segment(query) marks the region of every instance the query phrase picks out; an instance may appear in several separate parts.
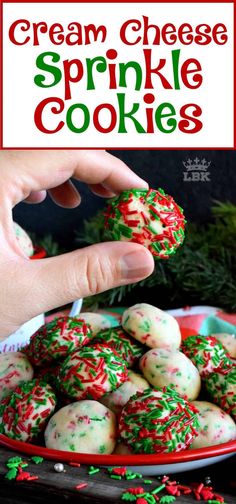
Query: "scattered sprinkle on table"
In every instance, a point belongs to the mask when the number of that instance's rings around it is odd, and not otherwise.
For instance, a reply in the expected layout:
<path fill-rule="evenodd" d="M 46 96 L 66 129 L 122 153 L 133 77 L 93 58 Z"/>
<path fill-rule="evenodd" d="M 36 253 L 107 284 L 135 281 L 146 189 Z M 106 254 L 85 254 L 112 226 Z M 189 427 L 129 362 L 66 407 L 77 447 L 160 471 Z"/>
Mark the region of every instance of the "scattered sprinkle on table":
<path fill-rule="evenodd" d="M 76 490 L 80 490 L 88 486 L 88 484 L 86 483 L 81 483 L 79 484 L 74 487 Z"/>
<path fill-rule="evenodd" d="M 31 459 L 32 462 L 38 465 L 39 464 L 43 463 L 44 459 L 43 457 L 39 456 L 32 456 Z"/>
<path fill-rule="evenodd" d="M 93 475 L 99 472 L 100 470 L 99 468 L 92 466 L 90 466 L 88 472 L 89 475 Z"/>

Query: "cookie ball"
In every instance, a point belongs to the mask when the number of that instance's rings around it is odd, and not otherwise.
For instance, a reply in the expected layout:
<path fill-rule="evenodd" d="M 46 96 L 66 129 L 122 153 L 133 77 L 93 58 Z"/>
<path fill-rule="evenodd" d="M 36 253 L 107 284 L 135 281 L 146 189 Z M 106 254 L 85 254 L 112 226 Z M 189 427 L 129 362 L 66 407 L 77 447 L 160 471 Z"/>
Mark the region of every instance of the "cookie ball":
<path fill-rule="evenodd" d="M 236 334 L 220 333 L 216 333 L 211 335 L 216 338 L 217 342 L 220 342 L 226 350 L 231 358 L 236 359 Z"/>
<path fill-rule="evenodd" d="M 44 366 L 49 364 L 54 361 L 65 357 L 69 354 L 78 349 L 89 342 L 93 336 L 90 327 L 83 321 L 74 317 L 64 316 L 62 317 L 58 317 L 42 326 L 31 336 L 29 344 L 24 348 L 24 352 L 28 357 L 34 366 Z"/>
<path fill-rule="evenodd" d="M 197 398 L 200 392 L 201 385 L 201 381 L 199 373 L 197 369 L 191 361 L 182 353 L 177 350 L 174 351 L 158 348 L 149 350 L 140 360 L 139 365 L 142 372 L 145 377 L 153 387 L 162 387 L 169 386 L 181 395 L 185 395 L 189 400 L 193 400 Z"/>
<path fill-rule="evenodd" d="M 184 353 L 194 364 L 197 367 L 202 378 L 204 378 L 211 373 L 215 371 L 220 367 L 224 367 L 229 364 L 229 359 L 226 354 L 225 350 L 221 343 L 217 341 L 215 337 L 209 336 L 204 336 L 199 335 L 195 336 L 190 336 L 183 341 L 181 348 Z"/>
<path fill-rule="evenodd" d="M 54 410 L 56 405 L 56 397 L 51 387 L 47 384 L 33 380 L 17 387 L 12 394 L 3 400 L 4 404 L 2 409 L 0 405 L 2 419 L 3 433 L 7 436 L 14 439 L 26 442 L 38 436 L 38 435 L 44 428 L 47 421 Z"/>
<path fill-rule="evenodd" d="M 206 389 L 213 401 L 217 404 L 227 413 L 233 417 L 236 422 L 236 365 L 232 365 L 227 368 L 222 368 L 218 369 L 218 371 L 207 376 L 205 382 Z"/>
<path fill-rule="evenodd" d="M 80 453 L 97 454 L 111 454 L 115 448 L 116 438 L 116 419 L 114 413 L 103 405 L 96 401 L 90 400 L 84 400 L 67 405 L 56 412 L 50 420 L 45 431 L 45 443 L 47 448 Z"/>
<path fill-rule="evenodd" d="M 83 319 L 90 327 L 93 335 L 95 335 L 100 331 L 107 329 L 111 327 L 111 322 L 103 315 L 98 313 L 88 312 L 81 312 L 79 315 L 79 319 Z"/>
<path fill-rule="evenodd" d="M 190 445 L 197 434 L 197 430 L 199 426 L 197 415 L 198 410 L 189 402 L 182 397 L 175 391 L 168 387 L 156 390 L 148 389 L 143 392 L 139 392 L 129 400 L 123 409 L 120 417 L 118 429 L 121 439 L 136 453 L 154 453 L 177 452 L 185 449 Z"/>
<path fill-rule="evenodd" d="M 128 379 L 117 389 L 101 398 L 100 401 L 101 402 L 116 414 L 119 414 L 124 406 L 129 400 L 131 396 L 132 396 L 138 392 L 141 392 L 150 387 L 149 383 L 145 379 L 144 377 L 132 371 L 128 371 Z"/>
<path fill-rule="evenodd" d="M 166 194 L 163 189 L 159 188 L 158 190 L 148 189 L 136 189 L 123 191 L 120 195 L 112 199 L 105 214 L 105 227 L 108 231 L 112 239 L 117 240 L 135 242 L 144 245 L 153 255 L 157 259 L 165 259 L 174 254 L 179 246 L 183 243 L 184 239 L 185 221 L 182 208 L 178 206 L 172 197 Z"/>
<path fill-rule="evenodd" d="M 236 425 L 232 418 L 219 407 L 206 401 L 194 401 L 193 404 L 199 410 L 198 416 L 198 420 L 200 425 L 197 437 L 193 441 L 190 448 L 194 449 L 221 444 L 221 443 L 225 443 L 236 439 Z"/>
<path fill-rule="evenodd" d="M 31 257 L 34 253 L 34 249 L 33 244 L 31 239 L 24 229 L 18 224 L 14 222 L 13 221 L 13 225 L 16 238 L 19 246 L 26 256 Z"/>
<path fill-rule="evenodd" d="M 61 367 L 59 374 L 59 384 L 61 391 L 70 397 L 80 400 L 88 398 L 97 400 L 101 398 L 105 393 L 113 391 L 121 385 L 127 379 L 128 375 L 127 369 L 125 363 L 112 349 L 107 346 L 98 344 L 93 347 L 85 347 L 69 356 L 65 360 Z"/>
<path fill-rule="evenodd" d="M 32 367 L 28 359 L 23 353 L 19 352 L 9 352 L 0 354 L 0 400 L 9 395 L 17 386 L 23 382 L 32 380 L 34 372 Z"/>
<path fill-rule="evenodd" d="M 117 327 L 113 327 L 109 329 L 99 332 L 96 337 L 91 344 L 98 343 L 105 344 L 116 351 L 119 356 L 126 362 L 127 367 L 132 367 L 139 359 L 144 353 L 143 346 L 139 343 L 127 333 L 124 330 L 121 326 Z"/>
<path fill-rule="evenodd" d="M 126 332 L 130 334 L 134 338 L 151 348 L 179 349 L 181 342 L 181 335 L 178 323 L 177 322 L 174 317 L 152 305 L 144 303 L 140 303 L 129 308 L 123 313 L 122 322 L 122 326 Z"/>

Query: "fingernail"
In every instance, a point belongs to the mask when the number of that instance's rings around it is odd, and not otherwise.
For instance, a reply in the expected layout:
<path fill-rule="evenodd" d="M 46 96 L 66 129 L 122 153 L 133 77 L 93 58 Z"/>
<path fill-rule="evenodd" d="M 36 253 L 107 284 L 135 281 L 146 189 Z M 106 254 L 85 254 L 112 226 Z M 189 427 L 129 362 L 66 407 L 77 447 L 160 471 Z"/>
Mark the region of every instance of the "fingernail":
<path fill-rule="evenodd" d="M 129 253 L 122 257 L 121 262 L 121 270 L 123 279 L 132 279 L 136 278 L 137 280 L 148 276 L 152 273 L 154 265 L 153 260 L 151 254 L 147 254 L 146 250 L 141 250 Z"/>

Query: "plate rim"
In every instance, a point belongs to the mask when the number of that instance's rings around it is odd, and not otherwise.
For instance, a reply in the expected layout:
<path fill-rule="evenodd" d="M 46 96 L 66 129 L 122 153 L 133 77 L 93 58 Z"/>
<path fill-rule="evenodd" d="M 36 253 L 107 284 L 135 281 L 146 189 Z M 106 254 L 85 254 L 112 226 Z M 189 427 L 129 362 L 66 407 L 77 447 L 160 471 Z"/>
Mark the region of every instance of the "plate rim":
<path fill-rule="evenodd" d="M 61 460 L 67 462 L 80 462 L 88 465 L 92 464 L 105 465 L 139 466 L 172 464 L 189 462 L 228 454 L 236 452 L 236 440 L 221 444 L 207 447 L 173 453 L 157 454 L 135 454 L 119 455 L 113 454 L 109 455 L 89 454 L 71 452 L 51 449 L 41 446 L 31 444 L 9 438 L 1 433 L 0 436 L 0 445 L 6 448 L 9 448 L 18 451 L 27 455 L 38 455 L 50 460 Z"/>

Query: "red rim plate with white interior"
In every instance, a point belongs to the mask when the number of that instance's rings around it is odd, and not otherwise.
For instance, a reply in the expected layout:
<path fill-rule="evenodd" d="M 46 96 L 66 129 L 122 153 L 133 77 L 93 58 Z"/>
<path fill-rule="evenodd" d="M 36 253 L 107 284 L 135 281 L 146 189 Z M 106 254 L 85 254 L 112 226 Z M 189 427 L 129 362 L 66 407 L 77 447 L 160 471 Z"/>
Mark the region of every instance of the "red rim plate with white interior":
<path fill-rule="evenodd" d="M 17 451 L 29 456 L 38 455 L 46 459 L 67 462 L 76 462 L 86 464 L 108 465 L 118 466 L 116 465 L 133 466 L 147 466 L 184 463 L 215 457 L 236 453 L 236 440 L 218 445 L 196 449 L 191 449 L 175 453 L 154 454 L 116 455 L 108 455 L 90 454 L 78 453 L 49 449 L 45 447 L 12 439 L 0 434 L 0 445 L 4 447 Z M 181 328 L 182 340 L 191 334 L 196 334 L 196 330 Z"/>
<path fill-rule="evenodd" d="M 67 462 L 77 462 L 86 464 L 109 465 L 138 465 L 142 466 L 153 465 L 159 465 L 181 463 L 204 459 L 214 457 L 220 456 L 236 452 L 236 440 L 218 445 L 191 450 L 182 451 L 177 453 L 129 455 L 106 455 L 77 453 L 50 449 L 40 446 L 11 439 L 4 435 L 0 435 L 0 445 L 31 456 L 34 455 L 38 455 L 48 459 Z"/>

